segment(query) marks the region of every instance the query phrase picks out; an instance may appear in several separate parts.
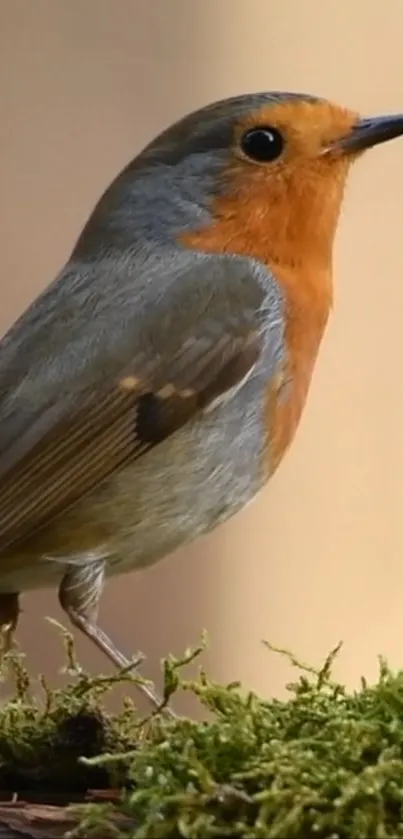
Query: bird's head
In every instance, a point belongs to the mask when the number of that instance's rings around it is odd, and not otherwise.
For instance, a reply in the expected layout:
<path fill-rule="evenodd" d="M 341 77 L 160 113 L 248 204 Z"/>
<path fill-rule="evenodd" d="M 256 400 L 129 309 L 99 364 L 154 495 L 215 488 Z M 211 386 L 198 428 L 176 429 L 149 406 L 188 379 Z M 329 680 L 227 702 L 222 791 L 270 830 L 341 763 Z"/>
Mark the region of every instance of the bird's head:
<path fill-rule="evenodd" d="M 366 149 L 403 134 L 403 115 L 362 119 L 356 112 L 312 96 L 286 93 L 264 93 L 245 95 L 217 102 L 187 116 L 161 134 L 134 162 L 135 166 L 165 169 L 166 184 L 180 193 L 188 207 L 194 202 L 208 211 L 214 225 L 202 218 L 200 229 L 208 248 L 265 256 L 268 263 L 287 265 L 305 261 L 308 253 L 311 263 L 326 264 L 330 258 L 346 181 L 350 166 Z M 190 225 L 194 233 L 194 218 Z"/>

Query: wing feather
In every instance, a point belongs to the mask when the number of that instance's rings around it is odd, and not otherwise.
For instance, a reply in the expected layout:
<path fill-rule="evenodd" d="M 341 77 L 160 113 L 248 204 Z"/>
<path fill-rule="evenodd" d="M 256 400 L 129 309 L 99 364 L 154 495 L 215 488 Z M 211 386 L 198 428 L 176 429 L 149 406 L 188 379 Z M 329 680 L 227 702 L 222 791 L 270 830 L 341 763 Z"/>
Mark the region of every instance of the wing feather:
<path fill-rule="evenodd" d="M 122 334 L 104 333 L 97 352 L 89 351 L 87 364 L 81 360 L 72 376 L 72 359 L 77 358 L 75 341 L 82 341 L 82 332 L 71 319 L 71 339 L 61 345 L 58 330 L 64 310 L 54 306 L 53 296 L 45 292 L 0 345 L 0 384 L 7 379 L 8 387 L 0 398 L 0 551 L 35 532 L 97 486 L 116 470 L 141 457 L 221 396 L 242 382 L 258 361 L 261 351 L 259 308 L 264 296 L 262 287 L 240 261 L 238 268 L 225 259 L 217 277 L 217 259 L 210 274 L 208 257 L 205 262 L 187 266 L 182 272 L 175 271 L 174 283 L 166 282 L 169 299 L 157 294 L 153 307 L 134 307 L 126 313 Z M 40 352 L 36 354 L 29 328 L 34 310 L 36 329 L 42 305 L 44 330 L 40 333 Z M 163 316 L 167 305 L 174 306 L 174 319 Z M 112 295 L 110 302 L 112 324 L 117 303 Z M 47 368 L 55 363 L 55 345 L 58 376 Z M 29 357 L 26 352 L 25 334 L 31 342 Z M 15 370 L 14 385 L 10 384 L 10 367 Z M 273 347 L 278 343 L 279 334 L 274 334 Z M 62 275 L 59 281 L 62 285 L 69 280 Z M 199 283 L 204 283 L 204 294 L 200 294 Z M 280 329 L 273 318 L 274 333 Z M 98 374 L 103 368 L 107 372 L 103 378 Z M 90 334 L 94 327 L 93 319 L 89 327 Z M 44 385 L 40 390 L 41 372 Z M 124 279 L 127 287 L 131 276 Z"/>

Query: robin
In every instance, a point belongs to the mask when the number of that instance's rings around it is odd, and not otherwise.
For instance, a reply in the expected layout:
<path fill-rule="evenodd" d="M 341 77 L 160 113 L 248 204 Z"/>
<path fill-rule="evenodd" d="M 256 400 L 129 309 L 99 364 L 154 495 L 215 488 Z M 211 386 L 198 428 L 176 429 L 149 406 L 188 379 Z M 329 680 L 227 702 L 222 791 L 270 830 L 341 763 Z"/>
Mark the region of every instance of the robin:
<path fill-rule="evenodd" d="M 57 585 L 61 605 L 73 623 L 119 667 L 130 664 L 97 624 L 97 609 L 105 577 L 152 565 L 181 545 L 209 531 L 241 509 L 269 481 L 293 439 L 305 403 L 315 363 L 332 304 L 332 250 L 346 180 L 351 164 L 369 147 L 403 134 L 403 114 L 362 120 L 357 113 L 316 97 L 282 92 L 244 95 L 215 103 L 183 118 L 155 139 L 123 171 L 101 197 L 60 274 L 8 331 L 0 346 L 0 620 L 10 645 L 19 614 L 19 592 Z M 152 687 L 142 687 L 154 704 L 160 701 Z"/>

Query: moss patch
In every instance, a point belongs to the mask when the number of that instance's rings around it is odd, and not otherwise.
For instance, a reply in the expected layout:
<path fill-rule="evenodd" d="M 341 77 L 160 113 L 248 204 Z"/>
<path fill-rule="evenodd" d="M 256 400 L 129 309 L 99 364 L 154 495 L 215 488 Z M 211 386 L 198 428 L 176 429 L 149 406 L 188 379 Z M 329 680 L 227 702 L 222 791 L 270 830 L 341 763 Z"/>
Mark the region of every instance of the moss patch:
<path fill-rule="evenodd" d="M 64 634 L 71 680 L 65 689 L 52 691 L 44 684 L 45 703 L 37 703 L 28 698 L 29 681 L 17 655 L 12 658 L 18 681 L 17 696 L 0 709 L 0 787 L 23 793 L 28 789 L 68 792 L 71 803 L 90 788 L 117 790 L 109 803 L 84 804 L 74 809 L 78 822 L 70 836 L 130 836 L 139 839 L 206 839 L 210 837 L 293 837 L 326 839 L 403 837 L 403 672 L 392 673 L 385 662 L 381 660 L 378 681 L 372 686 L 363 681 L 360 690 L 351 693 L 332 679 L 333 652 L 319 670 L 303 665 L 285 651 L 268 649 L 289 658 L 299 671 L 298 680 L 290 686 L 288 701 L 268 700 L 241 691 L 238 684 L 222 685 L 211 682 L 202 669 L 194 682 L 181 678 L 182 667 L 202 650 L 189 651 L 181 661 L 170 657 L 163 665 L 167 699 L 179 686 L 194 692 L 212 715 L 209 722 L 195 722 L 189 719 L 171 720 L 160 714 L 146 719 L 140 718 L 132 701 L 126 701 L 119 714 L 108 716 L 102 705 L 105 693 L 114 683 L 136 679 L 127 671 L 112 678 L 92 678 L 78 669 L 70 635 Z"/>

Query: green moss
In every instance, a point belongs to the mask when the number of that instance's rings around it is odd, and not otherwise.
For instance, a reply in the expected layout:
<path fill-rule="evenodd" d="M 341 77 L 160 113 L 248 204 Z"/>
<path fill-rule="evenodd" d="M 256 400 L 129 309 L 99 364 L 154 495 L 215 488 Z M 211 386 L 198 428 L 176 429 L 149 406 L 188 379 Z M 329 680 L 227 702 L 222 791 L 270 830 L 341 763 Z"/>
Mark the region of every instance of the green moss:
<path fill-rule="evenodd" d="M 137 715 L 134 705 L 128 701 L 118 715 L 109 717 L 101 707 L 105 691 L 118 680 L 132 681 L 134 677 L 127 672 L 112 679 L 91 679 L 74 664 L 71 639 L 66 633 L 71 681 L 62 691 L 45 691 L 45 708 L 28 699 L 26 674 L 15 658 L 20 680 L 17 698 L 0 709 L 0 771 L 39 781 L 43 788 L 50 778 L 73 795 L 73 787 L 120 787 L 119 803 L 82 805 L 76 810 L 80 821 L 74 835 L 132 836 L 141 839 L 229 837 L 293 837 L 326 839 L 403 837 L 403 673 L 392 673 L 382 660 L 377 684 L 370 686 L 363 681 L 360 691 L 350 692 L 331 678 L 334 651 L 319 671 L 301 664 L 284 651 L 274 651 L 287 656 L 300 671 L 298 681 L 289 687 L 289 701 L 267 700 L 241 692 L 238 685 L 221 685 L 211 682 L 202 670 L 194 683 L 181 679 L 181 667 L 201 650 L 188 653 L 181 662 L 170 657 L 163 665 L 167 697 L 179 686 L 194 692 L 211 712 L 210 721 L 202 723 L 187 719 L 171 720 L 160 715 L 144 720 Z"/>

